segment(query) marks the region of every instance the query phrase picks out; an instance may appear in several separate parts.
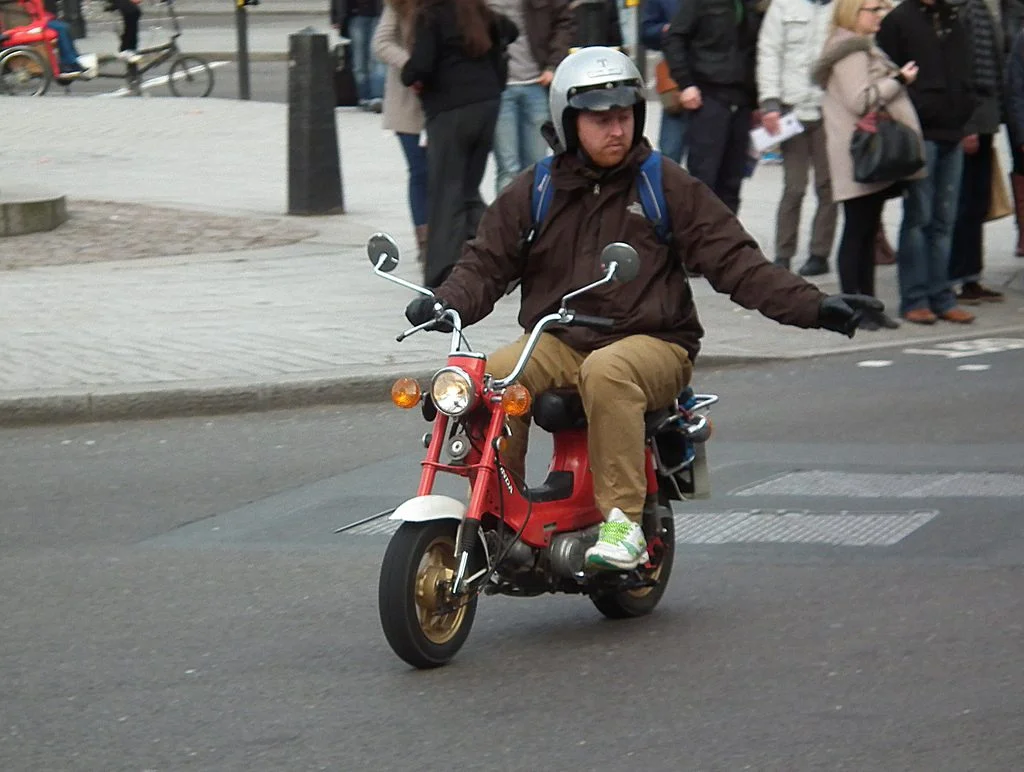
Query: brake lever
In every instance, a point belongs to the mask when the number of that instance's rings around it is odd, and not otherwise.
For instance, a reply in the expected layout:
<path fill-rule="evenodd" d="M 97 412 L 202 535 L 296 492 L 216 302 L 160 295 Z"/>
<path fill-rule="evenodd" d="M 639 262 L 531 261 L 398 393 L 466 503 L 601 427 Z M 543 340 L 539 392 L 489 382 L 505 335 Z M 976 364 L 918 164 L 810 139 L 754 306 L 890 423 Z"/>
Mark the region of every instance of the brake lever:
<path fill-rule="evenodd" d="M 422 331 L 431 325 L 435 324 L 436 320 L 432 319 L 428 321 L 406 330 L 398 335 L 396 338 L 396 342 L 401 342 L 405 339 L 418 332 Z"/>

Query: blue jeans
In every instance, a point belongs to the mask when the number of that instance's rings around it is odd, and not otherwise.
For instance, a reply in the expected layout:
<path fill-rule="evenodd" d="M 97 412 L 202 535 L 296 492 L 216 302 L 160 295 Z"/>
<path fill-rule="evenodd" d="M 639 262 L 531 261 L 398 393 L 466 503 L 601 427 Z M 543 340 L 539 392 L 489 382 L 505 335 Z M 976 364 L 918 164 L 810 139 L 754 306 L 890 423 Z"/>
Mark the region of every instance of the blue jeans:
<path fill-rule="evenodd" d="M 925 150 L 927 178 L 912 181 L 907 188 L 898 248 L 898 273 L 900 289 L 900 314 L 927 307 L 937 314 L 943 314 L 958 305 L 949 280 L 950 250 L 957 209 L 963 162 L 963 153 L 959 142 L 945 142 L 925 141 Z"/>
<path fill-rule="evenodd" d="M 508 85 L 502 94 L 493 147 L 496 163 L 496 192 L 500 193 L 520 172 L 544 158 L 550 148 L 540 132 L 541 127 L 550 117 L 547 88 L 536 84 Z"/>
<path fill-rule="evenodd" d="M 52 19 L 46 23 L 46 27 L 56 32 L 59 62 L 62 71 L 78 69 L 77 59 L 79 55 L 73 41 L 69 25 L 63 21 Z"/>
<path fill-rule="evenodd" d="M 419 145 L 419 134 L 396 133 L 405 155 L 408 172 L 408 201 L 413 222 L 415 226 L 427 225 L 428 220 L 428 197 L 427 188 L 428 174 L 427 153 L 426 148 Z"/>
<path fill-rule="evenodd" d="M 683 111 L 675 114 L 662 113 L 658 144 L 661 154 L 680 164 L 686 153 L 688 145 L 687 135 L 689 126 L 690 111 Z"/>
<path fill-rule="evenodd" d="M 360 101 L 382 98 L 386 73 L 385 66 L 372 56 L 372 38 L 380 17 L 353 16 L 348 19 L 347 29 L 351 47 L 353 76 L 356 82 Z"/>

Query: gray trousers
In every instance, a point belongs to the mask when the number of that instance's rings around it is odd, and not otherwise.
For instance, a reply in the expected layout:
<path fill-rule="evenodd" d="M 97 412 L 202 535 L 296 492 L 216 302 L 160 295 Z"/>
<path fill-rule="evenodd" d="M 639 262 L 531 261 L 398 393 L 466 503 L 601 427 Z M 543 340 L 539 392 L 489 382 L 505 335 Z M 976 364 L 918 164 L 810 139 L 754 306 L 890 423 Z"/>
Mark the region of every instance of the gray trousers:
<path fill-rule="evenodd" d="M 837 208 L 833 201 L 824 127 L 821 121 L 804 122 L 805 131 L 782 143 L 784 182 L 784 191 L 778 208 L 775 253 L 776 258 L 792 259 L 797 251 L 801 211 L 810 171 L 813 166 L 817 204 L 813 221 L 809 254 L 826 260 L 831 252 L 836 228 Z"/>

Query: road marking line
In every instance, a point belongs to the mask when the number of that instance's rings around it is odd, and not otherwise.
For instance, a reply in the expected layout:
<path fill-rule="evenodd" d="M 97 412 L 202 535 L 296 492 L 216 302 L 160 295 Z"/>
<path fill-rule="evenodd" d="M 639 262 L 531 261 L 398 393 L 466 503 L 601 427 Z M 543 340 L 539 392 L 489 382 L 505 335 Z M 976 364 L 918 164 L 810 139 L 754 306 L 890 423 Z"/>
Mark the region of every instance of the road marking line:
<path fill-rule="evenodd" d="M 990 369 L 992 365 L 984 364 L 965 364 L 957 367 L 957 371 L 976 372 L 986 371 Z"/>
<path fill-rule="evenodd" d="M 853 498 L 904 498 L 969 497 L 1024 498 L 1024 474 L 974 472 L 901 474 L 895 473 L 852 473 L 836 471 L 805 470 L 789 473 L 742 488 L 732 494 L 741 497 L 774 495 L 779 496 L 837 496 Z"/>
<path fill-rule="evenodd" d="M 857 363 L 857 367 L 872 368 L 881 368 L 891 366 L 894 362 L 891 360 L 864 360 Z"/>
<path fill-rule="evenodd" d="M 143 80 L 139 87 L 144 90 L 167 84 L 170 79 L 170 75 L 164 75 L 144 80 Z M 132 92 L 127 87 L 123 87 L 116 90 L 116 91 L 93 95 L 96 98 L 108 98 L 129 96 Z M 207 63 L 211 70 L 231 63 L 225 60 L 219 60 Z M 190 68 L 186 71 L 179 74 L 176 79 L 180 79 L 183 75 L 203 71 L 202 67 L 197 66 Z"/>
<path fill-rule="evenodd" d="M 1024 339 L 1008 338 L 982 338 L 978 339 L 957 341 L 938 344 L 932 348 L 907 348 L 902 351 L 907 354 L 943 356 L 950 359 L 955 359 L 990 354 L 1001 353 L 1014 350 L 1024 349 Z"/>

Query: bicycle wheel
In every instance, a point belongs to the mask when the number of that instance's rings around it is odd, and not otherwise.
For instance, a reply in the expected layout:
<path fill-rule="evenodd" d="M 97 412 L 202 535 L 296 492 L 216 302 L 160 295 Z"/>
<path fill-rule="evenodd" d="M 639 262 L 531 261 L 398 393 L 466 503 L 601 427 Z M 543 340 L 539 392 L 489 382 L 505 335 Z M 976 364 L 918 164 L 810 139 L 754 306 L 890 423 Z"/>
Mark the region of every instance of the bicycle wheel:
<path fill-rule="evenodd" d="M 35 51 L 26 47 L 16 47 L 0 53 L 0 94 L 16 96 L 41 96 L 47 91 L 51 78 L 49 64 Z"/>
<path fill-rule="evenodd" d="M 214 79 L 213 72 L 208 63 L 200 57 L 192 55 L 185 55 L 177 58 L 170 67 L 168 85 L 173 95 L 177 97 L 207 97 L 213 91 Z"/>

